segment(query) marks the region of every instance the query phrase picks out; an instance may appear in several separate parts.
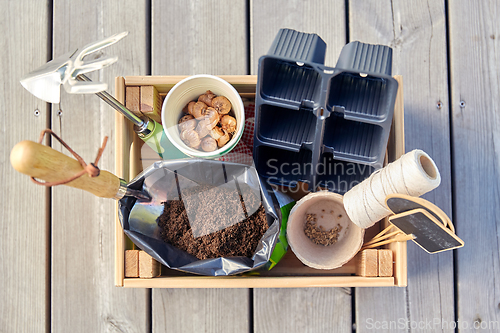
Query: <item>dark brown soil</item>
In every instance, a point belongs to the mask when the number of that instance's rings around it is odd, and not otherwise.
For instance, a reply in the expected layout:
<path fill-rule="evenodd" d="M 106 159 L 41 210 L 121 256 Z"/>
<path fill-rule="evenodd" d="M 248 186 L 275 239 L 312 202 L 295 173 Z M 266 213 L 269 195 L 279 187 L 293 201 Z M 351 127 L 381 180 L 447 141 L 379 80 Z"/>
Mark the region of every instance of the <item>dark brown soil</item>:
<path fill-rule="evenodd" d="M 157 221 L 160 228 L 160 237 L 166 242 L 200 259 L 223 257 L 240 256 L 252 257 L 260 240 L 268 227 L 265 211 L 258 198 L 246 188 L 241 188 L 243 196 L 234 190 L 201 186 L 182 192 L 182 200 L 172 200 L 164 203 L 164 211 Z M 254 213 L 248 217 L 247 210 Z M 193 237 L 193 228 L 196 236 L 201 235 L 200 237 Z M 242 197 L 246 198 L 242 204 Z"/>

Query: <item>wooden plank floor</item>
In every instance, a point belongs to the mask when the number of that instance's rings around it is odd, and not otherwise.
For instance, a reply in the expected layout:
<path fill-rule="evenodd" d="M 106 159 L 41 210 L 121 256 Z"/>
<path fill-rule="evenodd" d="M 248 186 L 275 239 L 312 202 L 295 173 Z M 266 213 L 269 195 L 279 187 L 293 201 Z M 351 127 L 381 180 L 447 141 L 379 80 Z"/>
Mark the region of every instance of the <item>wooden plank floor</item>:
<path fill-rule="evenodd" d="M 451 190 L 450 141 L 447 67 L 447 54 L 445 5 L 443 1 L 435 1 L 427 3 L 394 0 L 365 3 L 350 1 L 349 11 L 350 23 L 349 33 L 351 40 L 361 40 L 369 43 L 390 45 L 393 49 L 393 73 L 404 75 L 405 134 L 406 151 L 422 149 L 431 155 L 439 168 L 442 180 L 440 187 L 422 197 L 434 202 L 450 216 L 452 203 Z M 454 321 L 453 252 L 429 255 L 410 241 L 408 247 L 408 287 L 403 289 L 394 288 L 387 290 L 379 288 L 356 289 L 356 321 L 359 332 L 370 332 L 372 317 L 381 322 L 398 320 L 422 322 L 436 317 L 448 322 Z M 372 306 L 380 299 L 384 299 L 385 306 Z M 441 330 L 447 332 L 455 331 L 451 328 Z M 399 305 L 390 307 L 391 302 Z"/>
<path fill-rule="evenodd" d="M 0 155 L 3 198 L 1 203 L 0 236 L 4 245 L 0 252 L 1 274 L 0 332 L 371 332 L 433 332 L 500 331 L 500 268 L 499 257 L 500 113 L 500 3 L 496 1 L 313 0 L 309 1 L 217 0 L 145 0 L 141 1 L 93 0 L 84 2 L 5 0 L 0 14 L 2 31 L 0 103 L 4 119 Z M 35 98 L 19 84 L 20 77 L 49 60 L 85 44 L 124 30 L 130 31 L 129 36 L 104 52 L 119 57 L 119 62 L 92 76 L 109 84 L 109 92 L 114 93 L 113 77 L 130 75 L 219 74 L 257 74 L 259 57 L 266 53 L 278 29 L 283 27 L 318 33 L 327 43 L 326 65 L 334 66 L 343 44 L 353 40 L 388 45 L 393 48 L 393 74 L 402 74 L 404 78 L 406 151 L 420 147 L 433 157 L 441 172 L 442 186 L 425 196 L 444 210 L 455 223 L 458 235 L 465 241 L 465 248 L 431 256 L 410 242 L 408 249 L 408 288 L 210 289 L 122 289 L 114 286 L 114 202 L 72 189 L 61 187 L 46 189 L 38 187 L 10 167 L 9 152 L 15 144 L 23 139 L 37 140 L 41 128 L 52 127 L 86 160 L 93 160 L 105 135 L 111 139 L 99 164 L 103 169 L 114 170 L 114 111 L 94 96 L 71 96 L 63 92 L 61 104 L 50 105 Z"/>

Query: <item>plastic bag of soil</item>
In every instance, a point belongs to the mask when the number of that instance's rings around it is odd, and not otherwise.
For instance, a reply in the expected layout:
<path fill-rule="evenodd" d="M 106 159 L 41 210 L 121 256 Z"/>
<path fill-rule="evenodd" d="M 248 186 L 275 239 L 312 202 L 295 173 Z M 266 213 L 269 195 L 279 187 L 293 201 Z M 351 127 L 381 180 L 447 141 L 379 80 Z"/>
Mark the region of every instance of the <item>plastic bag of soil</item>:
<path fill-rule="evenodd" d="M 247 165 L 210 160 L 191 159 L 184 160 L 158 161 L 145 170 L 130 183 L 129 187 L 147 192 L 153 199 L 149 202 L 143 202 L 132 197 L 125 197 L 119 201 L 119 217 L 125 233 L 136 245 L 164 265 L 170 268 L 190 273 L 213 276 L 221 276 L 237 274 L 263 267 L 269 260 L 278 239 L 280 230 L 279 205 L 271 190 L 259 177 L 255 169 Z"/>

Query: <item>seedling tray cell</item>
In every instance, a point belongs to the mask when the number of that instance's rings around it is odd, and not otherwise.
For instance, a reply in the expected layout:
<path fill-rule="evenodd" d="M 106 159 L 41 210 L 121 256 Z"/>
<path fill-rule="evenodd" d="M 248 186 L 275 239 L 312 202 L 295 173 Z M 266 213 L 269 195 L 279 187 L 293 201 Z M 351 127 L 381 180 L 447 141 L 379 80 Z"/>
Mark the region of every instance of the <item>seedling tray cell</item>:
<path fill-rule="evenodd" d="M 368 76 L 364 77 L 357 73 L 342 73 L 331 78 L 327 109 L 333 111 L 339 111 L 345 113 L 347 117 L 360 117 L 368 121 L 384 121 L 390 114 L 390 108 L 391 104 L 389 98 L 394 93 L 388 94 L 389 84 L 387 79 Z"/>
<path fill-rule="evenodd" d="M 259 112 L 260 116 L 256 134 L 261 141 L 272 144 L 272 143 L 298 151 L 302 144 L 312 144 L 314 137 L 317 118 L 310 109 L 306 110 L 301 108 L 297 110 L 289 109 L 266 104 L 261 104 Z"/>
<path fill-rule="evenodd" d="M 368 163 L 375 161 L 385 149 L 382 141 L 384 132 L 382 127 L 378 125 L 354 121 L 346 120 L 343 115 L 339 114 L 333 113 L 326 120 L 324 135 L 324 139 L 325 151 L 334 152 L 337 159 L 343 159 L 347 161 L 357 160 L 361 162 Z"/>
<path fill-rule="evenodd" d="M 312 153 L 309 149 L 300 149 L 298 152 L 271 147 L 264 145 L 256 147 L 256 152 L 253 153 L 259 157 L 255 162 L 260 176 L 267 178 L 270 183 L 289 186 L 294 186 L 299 182 L 303 182 L 308 183 L 312 174 L 312 165 L 311 161 Z"/>
<path fill-rule="evenodd" d="M 365 164 L 343 161 L 334 158 L 332 153 L 323 153 L 320 159 L 321 161 L 320 166 L 317 171 L 318 177 L 318 186 L 343 195 L 350 189 L 368 177 L 376 169 L 373 167 Z"/>
<path fill-rule="evenodd" d="M 295 62 L 285 61 L 273 58 L 269 58 L 263 60 L 262 67 L 262 76 L 263 74 L 261 94 L 264 100 L 275 100 L 297 108 L 303 102 L 313 103 L 319 99 L 321 80 L 321 75 L 312 67 L 304 64 L 300 65 Z"/>

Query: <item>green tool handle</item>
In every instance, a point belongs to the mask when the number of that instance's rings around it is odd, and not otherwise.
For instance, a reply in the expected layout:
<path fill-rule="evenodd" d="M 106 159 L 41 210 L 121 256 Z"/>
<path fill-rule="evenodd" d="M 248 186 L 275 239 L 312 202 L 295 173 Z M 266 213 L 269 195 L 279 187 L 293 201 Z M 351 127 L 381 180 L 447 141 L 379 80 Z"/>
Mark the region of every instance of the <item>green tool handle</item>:
<path fill-rule="evenodd" d="M 139 117 L 132 112 L 115 98 L 105 91 L 102 91 L 95 94 L 134 124 L 134 129 L 141 139 L 157 153 L 163 159 L 167 159 L 166 152 L 172 150 L 169 154 L 168 159 L 183 158 L 188 157 L 173 146 L 167 138 L 162 126 L 154 120 L 147 117 Z M 76 80 L 87 82 L 92 82 L 90 78 L 83 74 L 79 74 Z"/>
<path fill-rule="evenodd" d="M 166 143 L 168 140 L 162 126 L 158 123 L 152 119 L 149 120 L 154 124 L 153 130 L 147 135 L 142 138 L 146 144 L 152 148 L 163 160 L 165 151 Z"/>
<path fill-rule="evenodd" d="M 170 159 L 180 159 L 189 157 L 177 149 L 168 139 L 163 129 L 162 125 L 152 119 L 148 119 L 152 125 L 151 127 L 151 132 L 145 136 L 139 135 L 143 141 L 157 153 L 163 160 Z"/>

